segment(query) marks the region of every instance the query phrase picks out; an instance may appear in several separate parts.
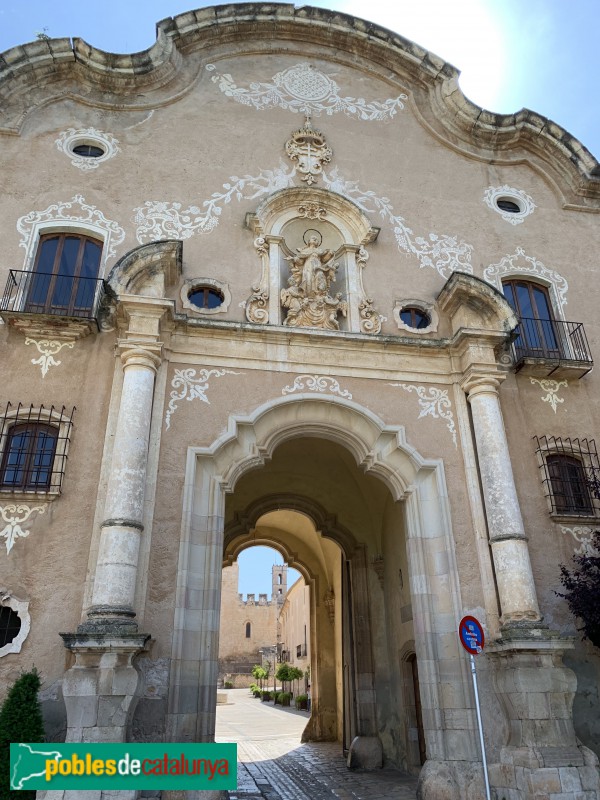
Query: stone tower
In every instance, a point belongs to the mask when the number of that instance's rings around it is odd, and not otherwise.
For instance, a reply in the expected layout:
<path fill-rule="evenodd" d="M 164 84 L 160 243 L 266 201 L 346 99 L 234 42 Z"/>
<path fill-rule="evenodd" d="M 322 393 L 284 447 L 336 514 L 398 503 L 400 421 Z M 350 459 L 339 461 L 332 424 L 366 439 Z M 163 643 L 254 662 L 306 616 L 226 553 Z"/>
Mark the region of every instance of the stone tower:
<path fill-rule="evenodd" d="M 272 565 L 272 601 L 276 601 L 279 606 L 283 604 L 287 591 L 287 565 Z"/>

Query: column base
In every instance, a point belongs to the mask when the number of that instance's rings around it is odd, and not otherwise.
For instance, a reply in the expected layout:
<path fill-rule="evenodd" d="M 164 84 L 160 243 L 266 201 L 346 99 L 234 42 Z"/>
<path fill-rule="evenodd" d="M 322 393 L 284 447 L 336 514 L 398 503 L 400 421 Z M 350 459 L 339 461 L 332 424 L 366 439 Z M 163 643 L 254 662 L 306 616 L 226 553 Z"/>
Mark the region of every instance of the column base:
<path fill-rule="evenodd" d="M 600 800 L 600 776 L 597 756 L 578 741 L 573 727 L 572 708 L 577 683 L 575 674 L 561 661 L 564 651 L 573 647 L 573 640 L 562 638 L 559 633 L 537 625 L 514 623 L 502 627 L 502 638 L 485 649 L 494 667 L 494 682 L 497 694 L 505 710 L 509 725 L 509 742 L 501 749 L 500 763 L 490 765 L 490 782 L 499 798 L 505 797 L 511 800 L 531 800 L 542 797 L 551 797 L 555 800 Z"/>
<path fill-rule="evenodd" d="M 504 747 L 501 751 L 499 764 L 490 764 L 489 769 L 490 784 L 494 787 L 497 798 L 507 797 L 513 800 L 538 800 L 542 797 L 552 796 L 552 800 L 571 800 L 575 797 L 579 800 L 600 800 L 600 774 L 598 770 L 598 759 L 592 751 L 582 745 L 578 744 L 570 747 Z"/>
<path fill-rule="evenodd" d="M 485 786 L 482 762 L 457 761 L 427 760 L 420 771 L 416 796 L 418 800 L 466 800 L 479 800 L 485 797 Z"/>
<path fill-rule="evenodd" d="M 79 632 L 61 634 L 66 648 L 75 654 L 76 661 L 63 677 L 63 693 L 67 714 L 67 742 L 126 742 L 127 732 L 137 699 L 138 674 L 132 662 L 134 657 L 144 650 L 151 635 L 134 633 L 125 634 L 87 633 Z"/>
<path fill-rule="evenodd" d="M 349 769 L 371 771 L 382 768 L 383 764 L 383 751 L 381 742 L 378 737 L 370 736 L 356 736 L 351 743 L 347 759 L 347 765 Z"/>

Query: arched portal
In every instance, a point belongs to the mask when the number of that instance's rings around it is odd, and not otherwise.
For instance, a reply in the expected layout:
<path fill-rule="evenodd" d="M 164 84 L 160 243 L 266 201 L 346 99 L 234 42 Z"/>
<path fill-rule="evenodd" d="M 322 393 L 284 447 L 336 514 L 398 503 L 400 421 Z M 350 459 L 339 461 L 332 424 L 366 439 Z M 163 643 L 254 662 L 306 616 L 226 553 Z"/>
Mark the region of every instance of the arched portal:
<path fill-rule="evenodd" d="M 250 544 L 271 544 L 312 583 L 314 600 L 315 706 L 307 738 L 334 738 L 349 745 L 351 766 L 370 767 L 381 765 L 382 757 L 405 768 L 413 767 L 401 731 L 405 730 L 402 682 L 397 673 L 403 647 L 413 638 L 417 657 L 425 743 L 428 759 L 445 760 L 452 745 L 443 722 L 445 706 L 471 715 L 464 689 L 467 683 L 455 636 L 451 637 L 460 615 L 460 598 L 442 461 L 426 460 L 406 442 L 402 427 L 388 427 L 364 407 L 338 397 L 306 395 L 282 398 L 257 409 L 250 417 L 230 417 L 227 431 L 209 448 L 189 448 L 178 591 L 182 602 L 175 639 L 171 724 L 181 739 L 211 740 L 214 732 L 221 566 Z M 199 636 L 206 657 L 198 663 L 186 659 L 185 641 Z M 192 710 L 183 702 L 199 686 L 200 704 Z M 474 757 L 476 744 L 467 737 L 466 755 Z"/>

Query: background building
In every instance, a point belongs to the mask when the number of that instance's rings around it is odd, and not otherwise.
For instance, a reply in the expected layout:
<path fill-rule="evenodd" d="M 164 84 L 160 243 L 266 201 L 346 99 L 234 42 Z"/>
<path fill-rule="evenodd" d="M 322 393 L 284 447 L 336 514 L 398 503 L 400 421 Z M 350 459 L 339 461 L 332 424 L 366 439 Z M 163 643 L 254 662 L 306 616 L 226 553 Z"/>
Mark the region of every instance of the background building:
<path fill-rule="evenodd" d="M 338 741 L 351 767 L 376 768 L 387 762 L 419 774 L 422 798 L 483 796 L 469 666 L 456 634 L 460 617 L 469 613 L 483 622 L 488 644 L 479 659 L 490 778 L 497 795 L 528 800 L 544 788 L 554 800 L 598 800 L 599 661 L 557 596 L 559 566 L 587 545 L 600 509 L 588 481 L 597 474 L 598 378 L 591 366 L 600 346 L 596 294 L 600 166 L 563 128 L 527 110 L 508 117 L 485 112 L 461 95 L 456 69 L 400 36 L 343 14 L 286 5 L 245 4 L 203 9 L 160 22 L 156 46 L 130 57 L 105 54 L 79 40 L 38 41 L 7 52 L 0 65 L 0 155 L 4 192 L 0 195 L 2 396 L 0 506 L 6 553 L 0 563 L 4 630 L 0 656 L 0 687 L 33 663 L 42 670 L 48 735 L 73 741 L 207 741 L 214 731 L 223 572 L 247 546 L 271 545 L 302 574 L 309 592 L 312 712 L 304 738 Z"/>

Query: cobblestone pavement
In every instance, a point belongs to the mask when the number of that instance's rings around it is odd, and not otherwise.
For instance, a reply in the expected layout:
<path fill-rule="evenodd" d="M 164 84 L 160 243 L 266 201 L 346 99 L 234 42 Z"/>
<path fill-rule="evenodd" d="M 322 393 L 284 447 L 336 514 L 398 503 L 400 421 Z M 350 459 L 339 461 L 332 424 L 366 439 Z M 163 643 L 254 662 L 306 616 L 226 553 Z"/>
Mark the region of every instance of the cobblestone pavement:
<path fill-rule="evenodd" d="M 308 713 L 262 703 L 250 696 L 247 689 L 227 690 L 228 703 L 217 707 L 216 741 L 238 743 L 238 789 L 229 793 L 230 800 L 360 800 L 416 800 L 416 779 L 398 771 L 387 769 L 366 773 L 358 773 L 347 769 L 339 743 L 300 743 L 300 737 L 308 718 Z"/>

